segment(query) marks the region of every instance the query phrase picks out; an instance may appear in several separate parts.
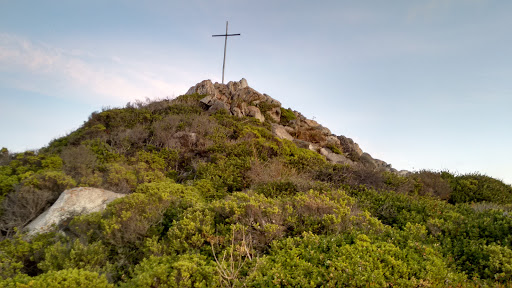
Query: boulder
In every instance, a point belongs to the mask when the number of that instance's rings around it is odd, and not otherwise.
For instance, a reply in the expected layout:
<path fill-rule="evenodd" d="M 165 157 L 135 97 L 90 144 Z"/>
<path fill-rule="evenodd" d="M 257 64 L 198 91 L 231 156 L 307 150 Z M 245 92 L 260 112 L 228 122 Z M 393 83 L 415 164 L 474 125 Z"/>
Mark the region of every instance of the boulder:
<path fill-rule="evenodd" d="M 234 108 L 231 108 L 231 111 L 232 115 L 237 116 L 235 117 L 242 118 L 244 116 L 240 108 L 236 107 L 232 107 Z"/>
<path fill-rule="evenodd" d="M 244 78 L 243 78 L 239 81 L 240 87 L 240 88 L 244 88 L 249 87 L 246 79 Z"/>
<path fill-rule="evenodd" d="M 273 123 L 272 126 L 272 131 L 278 138 L 285 139 L 292 141 L 293 141 L 294 138 L 288 133 L 284 126 L 277 124 Z"/>
<path fill-rule="evenodd" d="M 281 114 L 281 107 L 279 106 L 277 106 L 271 109 L 267 112 L 270 117 L 273 121 L 278 123 L 280 122 Z"/>
<path fill-rule="evenodd" d="M 364 165 L 371 168 L 375 169 L 384 170 L 382 171 L 396 172 L 396 169 L 393 169 L 392 166 L 384 161 L 377 159 L 374 158 L 369 154 L 365 152 L 360 156 L 360 162 Z"/>
<path fill-rule="evenodd" d="M 328 148 L 322 147 L 319 151 L 320 154 L 326 157 L 327 160 L 333 163 L 338 164 L 347 164 L 351 165 L 355 163 L 343 155 L 337 154 L 333 152 Z"/>
<path fill-rule="evenodd" d="M 77 188 L 69 189 L 63 192 L 55 203 L 48 209 L 27 225 L 25 228 L 28 232 L 29 236 L 38 233 L 48 232 L 52 229 L 53 225 L 60 226 L 68 224 L 67 222 L 73 217 L 100 211 L 106 208 L 106 205 L 113 200 L 126 196 L 126 194 L 121 194 L 106 190 L 97 188 L 83 187 L 79 187 Z"/>
<path fill-rule="evenodd" d="M 200 102 L 208 106 L 208 107 L 212 106 L 215 99 L 213 95 L 209 95 L 205 97 L 200 100 Z"/>
<path fill-rule="evenodd" d="M 306 119 L 302 122 L 308 127 L 311 127 L 312 128 L 320 126 L 320 125 L 317 121 L 308 119 Z"/>
<path fill-rule="evenodd" d="M 343 136 L 339 136 L 337 137 L 339 140 L 344 152 L 350 159 L 358 161 L 361 156 L 362 156 L 363 152 L 360 148 L 358 144 L 356 143 L 350 138 Z"/>
<path fill-rule="evenodd" d="M 213 103 L 208 110 L 208 112 L 213 113 L 214 113 L 220 110 L 225 110 L 229 111 L 229 105 L 222 101 L 216 99 L 212 101 L 214 102 Z"/>
<path fill-rule="evenodd" d="M 250 116 L 251 116 L 257 119 L 261 122 L 264 122 L 265 120 L 265 119 L 258 107 L 252 106 L 248 106 L 247 109 L 247 115 Z"/>
<path fill-rule="evenodd" d="M 293 139 L 293 142 L 300 148 L 308 149 L 315 152 L 318 152 L 320 148 L 319 146 L 310 142 L 298 139 Z"/>
<path fill-rule="evenodd" d="M 186 95 L 188 95 L 196 93 L 200 95 L 210 95 L 215 96 L 216 93 L 214 85 L 211 81 L 212 80 L 203 80 L 203 81 L 190 88 L 187 92 Z"/>

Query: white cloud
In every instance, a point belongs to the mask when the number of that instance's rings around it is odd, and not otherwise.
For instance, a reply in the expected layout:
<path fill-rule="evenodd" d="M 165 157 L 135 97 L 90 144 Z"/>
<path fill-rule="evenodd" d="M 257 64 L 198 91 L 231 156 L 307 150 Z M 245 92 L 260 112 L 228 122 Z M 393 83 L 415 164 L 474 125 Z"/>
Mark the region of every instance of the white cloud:
<path fill-rule="evenodd" d="M 16 80 L 1 85 L 15 85 L 17 89 L 29 90 L 53 95 L 58 91 L 72 92 L 73 97 L 82 97 L 87 96 L 88 100 L 109 99 L 116 102 L 125 102 L 143 98 L 162 98 L 185 92 L 187 87 L 183 85 L 183 74 L 176 69 L 163 65 L 150 64 L 150 60 L 140 61 L 122 61 L 117 55 L 104 55 L 98 56 L 86 51 L 74 49 L 69 51 L 43 43 L 33 41 L 17 36 L 6 34 L 0 34 L 0 69 L 7 73 L 20 73 L 25 76 L 23 80 Z M 158 71 L 171 71 L 171 74 L 158 74 Z M 179 80 L 182 84 L 177 85 L 173 82 Z M 76 95 L 78 90 L 82 96 Z M 169 80 L 174 77 L 174 81 Z"/>

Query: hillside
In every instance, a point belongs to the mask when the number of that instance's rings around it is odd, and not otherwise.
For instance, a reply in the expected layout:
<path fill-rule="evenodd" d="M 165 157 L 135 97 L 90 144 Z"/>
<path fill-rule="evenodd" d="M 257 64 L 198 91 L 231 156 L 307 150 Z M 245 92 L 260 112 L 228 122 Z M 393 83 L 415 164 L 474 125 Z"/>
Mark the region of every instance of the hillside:
<path fill-rule="evenodd" d="M 512 187 L 483 174 L 455 175 L 445 171 L 397 171 L 389 164 L 366 153 L 349 137 L 332 134 L 329 129 L 291 109 L 283 107 L 279 101 L 253 89 L 243 80 L 224 85 L 205 80 L 192 87 L 186 94 L 171 100 L 128 103 L 125 108 L 111 108 L 92 113 L 82 127 L 36 151 L 13 154 L 3 148 L 0 154 L 1 235 L 0 250 L 0 287 L 7 287 L 164 287 L 217 287 L 266 286 L 327 287 L 395 286 L 402 287 L 506 286 L 512 284 Z M 76 212 L 49 232 L 28 236 L 29 223 L 54 204 L 63 191 L 74 187 L 93 187 L 124 194 L 108 204 L 106 210 L 85 214 Z"/>

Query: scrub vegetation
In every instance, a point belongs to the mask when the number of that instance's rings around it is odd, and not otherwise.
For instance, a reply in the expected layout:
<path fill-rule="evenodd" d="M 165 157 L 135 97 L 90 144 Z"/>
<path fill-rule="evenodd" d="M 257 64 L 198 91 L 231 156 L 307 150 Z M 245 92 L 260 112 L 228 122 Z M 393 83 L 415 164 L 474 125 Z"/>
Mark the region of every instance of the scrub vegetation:
<path fill-rule="evenodd" d="M 480 174 L 454 175 L 448 172 L 420 171 L 404 176 L 357 166 L 330 164 L 319 154 L 273 136 L 270 122 L 262 123 L 251 117 L 237 118 L 221 110 L 209 115 L 200 104 L 201 95 L 187 95 L 171 100 L 130 104 L 123 108 L 94 112 L 81 128 L 39 150 L 13 154 L 4 148 L 0 152 L 0 287 L 270 287 L 274 286 L 315 287 L 506 287 L 512 283 L 512 187 L 498 180 Z M 104 211 L 75 217 L 61 233 L 53 232 L 27 238 L 21 229 L 51 205 L 65 189 L 78 186 L 98 187 L 129 195 L 111 202 Z M 281 124 L 293 121 L 296 117 L 290 109 L 282 109 Z"/>

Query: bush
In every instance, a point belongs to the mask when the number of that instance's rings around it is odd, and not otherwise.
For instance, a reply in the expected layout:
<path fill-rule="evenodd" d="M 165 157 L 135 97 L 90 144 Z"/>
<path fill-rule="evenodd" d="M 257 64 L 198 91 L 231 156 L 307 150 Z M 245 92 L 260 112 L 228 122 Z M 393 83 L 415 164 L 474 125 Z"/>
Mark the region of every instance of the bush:
<path fill-rule="evenodd" d="M 22 185 L 32 187 L 40 190 L 44 190 L 51 191 L 54 193 L 59 194 L 65 190 L 71 188 L 76 187 L 77 184 L 75 180 L 61 171 L 41 171 L 30 176 L 23 181 L 22 180 Z"/>
<path fill-rule="evenodd" d="M 448 200 L 452 192 L 452 189 L 449 181 L 445 179 L 447 177 L 443 176 L 447 172 L 438 172 L 423 170 L 419 171 L 410 176 L 417 181 L 417 190 L 419 195 L 432 196 L 437 197 L 443 200 Z"/>
<path fill-rule="evenodd" d="M 105 275 L 100 275 L 96 272 L 92 272 L 80 269 L 65 269 L 67 270 L 53 271 L 34 277 L 28 277 L 21 275 L 13 279 L 8 279 L 4 281 L 0 281 L 1 287 L 32 287 L 36 288 L 43 287 L 53 288 L 68 287 L 72 288 L 79 287 L 84 287 L 113 288 L 114 286 L 108 283 Z"/>
<path fill-rule="evenodd" d="M 41 272 L 37 266 L 37 262 L 41 261 L 44 256 L 44 249 L 54 243 L 57 238 L 54 233 L 39 234 L 35 236 L 29 241 L 23 238 L 26 236 L 20 233 L 16 233 L 10 238 L 0 241 L 0 280 L 15 277 L 18 275 L 29 275 L 34 276 Z M 0 287 L 6 287 L 4 286 L 0 285 Z"/>
<path fill-rule="evenodd" d="M 166 256 L 158 257 L 152 256 L 143 260 L 140 264 L 135 267 L 132 279 L 119 287 L 211 287 L 216 287 L 220 284 L 215 272 L 215 267 L 212 261 L 201 255 L 193 254 L 186 254 L 178 256 Z"/>
<path fill-rule="evenodd" d="M 452 178 L 450 182 L 453 190 L 449 200 L 450 203 L 458 203 L 481 202 L 483 201 L 499 203 L 512 203 L 512 186 L 506 184 L 499 180 L 480 174 L 469 174 Z"/>
<path fill-rule="evenodd" d="M 11 167 L 7 166 L 0 166 L 0 197 L 5 195 L 13 191 L 14 191 L 15 186 L 19 183 L 18 177 L 17 175 L 13 175 L 14 173 L 13 169 Z"/>
<path fill-rule="evenodd" d="M 292 110 L 288 108 L 288 109 L 281 108 L 281 118 L 280 120 L 281 124 L 286 125 L 288 125 L 290 122 L 291 121 L 296 119 L 297 118 L 295 114 Z"/>
<path fill-rule="evenodd" d="M 3 236 L 11 236 L 15 232 L 14 228 L 18 228 L 21 229 L 33 220 L 52 204 L 56 201 L 60 194 L 60 192 L 55 192 L 47 190 L 41 190 L 28 186 L 20 188 L 18 191 L 8 194 L 2 202 L 1 205 L 3 214 L 0 217 L 0 230 Z"/>
<path fill-rule="evenodd" d="M 108 252 L 107 247 L 103 245 L 101 241 L 95 242 L 88 245 L 82 243 L 77 239 L 73 242 L 58 242 L 51 246 L 46 248 L 44 260 L 37 265 L 42 270 L 46 272 L 67 269 L 81 269 L 102 273 L 108 272 L 110 265 L 108 261 Z"/>
<path fill-rule="evenodd" d="M 446 268 L 441 258 L 430 250 L 420 249 L 404 251 L 390 243 L 370 240 L 366 235 L 361 234 L 351 238 L 347 238 L 340 236 L 318 236 L 311 233 L 305 233 L 300 237 L 289 238 L 273 242 L 269 255 L 263 256 L 257 264 L 254 270 L 248 275 L 246 285 L 251 286 L 265 287 L 276 286 L 310 287 L 326 286 L 331 287 L 362 287 L 366 286 L 379 287 L 397 286 L 402 287 L 417 287 L 427 283 L 436 286 L 456 286 L 464 281 L 464 276 Z"/>

